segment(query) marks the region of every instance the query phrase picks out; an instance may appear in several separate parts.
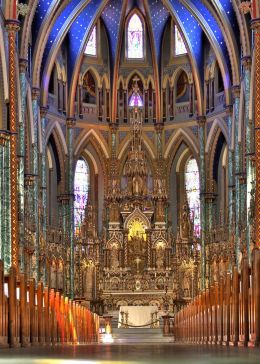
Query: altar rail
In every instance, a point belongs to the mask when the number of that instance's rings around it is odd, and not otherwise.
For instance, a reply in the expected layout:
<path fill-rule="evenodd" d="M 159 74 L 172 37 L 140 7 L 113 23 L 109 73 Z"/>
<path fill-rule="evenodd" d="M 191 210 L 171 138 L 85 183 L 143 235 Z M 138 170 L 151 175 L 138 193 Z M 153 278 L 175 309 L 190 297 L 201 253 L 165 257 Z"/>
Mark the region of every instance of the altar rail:
<path fill-rule="evenodd" d="M 217 344 L 237 346 L 259 346 L 260 340 L 260 250 L 256 249 L 253 253 L 252 264 L 251 269 L 247 258 L 243 258 L 241 264 L 241 272 L 239 273 L 237 267 L 233 267 L 232 274 L 228 273 L 216 283 L 197 296 L 191 303 L 179 311 L 175 317 L 175 334 L 176 340 L 205 344 Z"/>
<path fill-rule="evenodd" d="M 12 267 L 10 268 L 9 275 L 5 276 L 3 262 L 0 260 L 0 347 L 9 347 L 36 345 L 51 345 L 69 343 L 90 343 L 99 341 L 99 316 L 91 312 L 88 308 L 52 289 L 45 287 L 40 283 L 36 286 L 34 279 L 27 280 L 25 274 L 17 274 L 16 269 Z"/>

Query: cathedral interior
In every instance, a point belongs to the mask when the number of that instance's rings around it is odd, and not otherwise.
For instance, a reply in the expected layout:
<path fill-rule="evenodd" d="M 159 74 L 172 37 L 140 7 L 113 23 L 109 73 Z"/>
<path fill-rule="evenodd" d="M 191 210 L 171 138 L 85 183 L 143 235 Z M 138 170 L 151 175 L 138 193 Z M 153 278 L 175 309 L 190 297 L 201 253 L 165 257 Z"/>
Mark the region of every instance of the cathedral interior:
<path fill-rule="evenodd" d="M 209 291 L 211 308 L 221 301 L 221 287 L 232 295 L 227 331 L 230 342 L 260 343 L 260 331 L 260 173 L 260 0 L 69 0 L 0 0 L 0 268 L 0 344 L 14 345 L 16 341 L 25 346 L 25 336 L 31 344 L 44 331 L 47 343 L 48 330 L 39 324 L 53 295 L 59 300 L 59 315 L 68 307 L 81 307 L 88 320 L 86 332 L 90 332 L 102 317 L 115 319 L 124 307 L 155 307 L 159 319 L 171 314 L 179 324 L 178 336 L 188 338 L 182 324 L 193 307 L 202 307 Z M 18 335 L 13 327 L 12 316 L 17 314 L 12 305 L 19 306 Z M 27 303 L 31 307 L 28 313 L 29 333 L 23 330 Z M 123 312 L 120 322 L 127 328 L 127 315 Z M 8 334 L 4 335 L 5 320 L 8 316 Z M 222 338 L 226 317 L 223 307 Z M 38 320 L 30 311 L 36 307 Z M 202 334 L 191 318 L 198 336 Z M 255 332 L 254 340 L 250 334 L 252 324 Z M 31 334 L 36 330 L 32 323 L 37 321 L 37 334 Z M 232 279 L 231 288 L 228 292 L 228 279 Z M 44 298 L 42 307 L 39 302 L 42 293 Z M 6 317 L 3 307 L 9 307 Z"/>

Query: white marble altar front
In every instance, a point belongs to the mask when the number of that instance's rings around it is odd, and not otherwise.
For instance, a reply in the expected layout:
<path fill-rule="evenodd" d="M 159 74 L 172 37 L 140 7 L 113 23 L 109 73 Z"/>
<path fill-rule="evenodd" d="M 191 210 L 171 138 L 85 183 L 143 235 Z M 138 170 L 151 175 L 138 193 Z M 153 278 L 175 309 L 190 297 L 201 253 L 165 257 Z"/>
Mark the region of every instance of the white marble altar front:
<path fill-rule="evenodd" d="M 157 327 L 159 326 L 159 322 L 156 323 L 152 325 L 149 325 L 152 323 L 158 319 L 158 308 L 155 306 L 120 306 L 118 327 L 130 327 L 128 328 L 135 327 L 143 327 L 148 324 L 148 326 L 145 327 Z M 129 325 L 131 326 L 126 326 Z"/>

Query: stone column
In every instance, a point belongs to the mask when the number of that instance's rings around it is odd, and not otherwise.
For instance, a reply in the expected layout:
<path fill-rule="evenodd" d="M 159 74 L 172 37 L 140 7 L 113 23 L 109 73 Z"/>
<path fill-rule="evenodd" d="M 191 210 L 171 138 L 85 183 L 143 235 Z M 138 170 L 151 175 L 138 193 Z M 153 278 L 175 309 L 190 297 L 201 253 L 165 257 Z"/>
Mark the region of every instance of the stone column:
<path fill-rule="evenodd" d="M 252 158 L 251 158 L 253 150 L 253 126 L 252 121 L 249 117 L 250 97 L 251 72 L 251 57 L 243 57 L 242 60 L 243 68 L 244 72 L 243 76 L 244 80 L 245 98 L 245 116 L 246 138 L 246 222 L 247 228 L 246 233 L 247 253 L 250 262 L 250 247 L 252 231 L 252 222 L 250 217 L 251 197 L 251 193 L 253 188 L 254 182 L 254 175 L 253 171 Z"/>
<path fill-rule="evenodd" d="M 164 123 L 156 123 L 155 126 L 157 141 L 157 158 L 160 159 L 162 158 L 163 151 L 162 140 L 163 124 Z"/>
<path fill-rule="evenodd" d="M 46 255 L 45 249 L 46 247 L 47 231 L 47 188 L 46 165 L 46 120 L 47 108 L 41 107 L 40 111 L 41 121 L 41 130 L 42 142 L 41 165 L 41 204 L 42 202 L 41 211 L 41 248 Z M 46 259 L 45 254 L 43 264 L 43 281 L 46 286 L 47 283 Z"/>
<path fill-rule="evenodd" d="M 32 196 L 32 200 L 33 198 L 32 204 L 33 208 L 32 209 L 32 219 L 34 223 L 34 251 L 32 259 L 32 274 L 34 279 L 38 282 L 40 278 L 39 263 L 39 181 L 38 176 L 39 172 L 38 161 L 39 156 L 38 139 L 39 127 L 38 122 L 39 122 L 38 118 L 39 110 L 39 98 L 40 92 L 38 88 L 32 88 L 32 104 L 33 114 L 34 136 L 34 142 L 32 145 L 32 171 L 34 178 L 33 177 Z"/>
<path fill-rule="evenodd" d="M 149 90 L 145 89 L 144 96 L 144 101 L 145 111 L 144 116 L 145 114 L 145 120 L 144 120 L 146 124 L 148 121 L 148 91 Z"/>
<path fill-rule="evenodd" d="M 64 81 L 62 82 L 63 96 L 63 114 L 66 115 L 67 105 L 66 89 L 66 82 Z"/>
<path fill-rule="evenodd" d="M 200 151 L 200 164 L 199 168 L 200 172 L 200 184 L 201 206 L 200 205 L 201 213 L 201 286 L 201 290 L 206 289 L 206 278 L 207 280 L 206 273 L 206 206 L 205 202 L 206 188 L 206 176 L 205 155 L 206 133 L 206 118 L 203 116 L 198 116 L 197 120 L 198 126 L 199 143 Z"/>
<path fill-rule="evenodd" d="M 6 20 L 6 27 L 8 34 L 8 41 L 9 45 L 8 49 L 9 67 L 9 104 L 10 136 L 10 171 L 11 205 L 11 249 L 12 265 L 18 269 L 19 267 L 19 253 L 18 230 L 18 208 L 17 173 L 18 169 L 17 156 L 17 88 L 16 57 L 16 33 L 20 30 L 20 25 L 19 21 L 13 20 Z"/>
<path fill-rule="evenodd" d="M 193 97 L 194 99 L 193 91 L 194 93 L 193 87 L 193 83 L 190 83 L 189 86 L 189 116 L 192 116 L 194 114 L 193 103 Z"/>
<path fill-rule="evenodd" d="M 0 259 L 4 261 L 5 272 L 8 272 L 11 265 L 12 258 L 11 253 L 11 213 L 10 190 L 10 166 L 9 162 L 10 158 L 10 133 L 7 131 L 0 131 L 0 170 L 5 173 L 0 173 L 0 189 L 1 193 L 0 204 L 0 217 L 1 221 L 0 228 L 0 246 L 1 252 Z"/>
<path fill-rule="evenodd" d="M 166 90 L 165 87 L 162 91 L 162 97 L 163 113 L 163 121 L 165 122 L 167 117 L 166 106 Z"/>
<path fill-rule="evenodd" d="M 106 89 L 106 121 L 109 122 L 110 120 L 110 94 L 109 89 Z"/>
<path fill-rule="evenodd" d="M 68 149 L 67 170 L 67 187 L 69 200 L 68 205 L 68 231 L 70 250 L 70 298 L 73 299 L 74 295 L 74 176 L 73 153 L 74 131 L 75 119 L 71 118 L 67 118 L 67 145 Z"/>
<path fill-rule="evenodd" d="M 127 99 L 127 90 L 124 90 L 123 93 L 123 100 L 124 116 L 124 121 L 126 124 L 127 120 L 127 110 L 128 106 Z"/>
<path fill-rule="evenodd" d="M 234 227 L 234 217 L 235 219 L 234 212 L 235 203 L 234 200 L 234 161 L 233 138 L 233 118 L 232 120 L 233 112 L 233 105 L 227 105 L 226 108 L 227 121 L 228 129 L 228 134 L 229 138 L 228 143 L 228 217 L 229 237 L 229 241 L 233 241 Z"/>
<path fill-rule="evenodd" d="M 255 99 L 254 97 L 255 103 L 255 145 L 256 177 L 256 188 L 255 211 L 255 237 L 256 247 L 260 249 L 260 19 L 258 18 L 252 21 L 252 28 L 254 29 L 255 51 Z"/>
<path fill-rule="evenodd" d="M 26 59 L 19 59 L 20 77 L 20 86 L 21 108 L 21 112 L 19 116 L 19 122 L 18 126 L 19 130 L 19 138 L 18 155 L 19 159 L 18 178 L 18 199 L 19 221 L 19 246 L 20 264 L 20 268 L 21 272 L 24 272 L 25 264 L 24 250 L 25 246 L 24 242 L 25 224 L 25 216 L 24 205 L 25 195 L 24 184 L 25 162 L 25 123 L 26 101 L 26 92 L 27 86 L 26 73 L 28 62 Z"/>
<path fill-rule="evenodd" d="M 81 118 L 83 117 L 82 102 L 82 85 L 80 85 L 82 84 L 78 85 L 78 107 L 79 117 Z"/>
<path fill-rule="evenodd" d="M 234 137 L 235 145 L 234 165 L 235 179 L 235 215 L 236 219 L 235 230 L 235 259 L 237 265 L 239 261 L 240 247 L 240 226 L 241 222 L 240 218 L 241 208 L 241 200 L 240 202 L 241 194 L 241 186 L 239 181 L 241 170 L 241 143 L 238 139 L 239 129 L 239 123 L 240 101 L 240 86 L 238 85 L 233 87 L 233 95 L 234 99 L 233 103 L 234 105 L 233 109 L 234 115 L 234 121 L 235 139 Z"/>
<path fill-rule="evenodd" d="M 98 90 L 98 120 L 101 121 L 102 121 L 103 115 L 102 102 L 103 104 L 103 98 L 102 96 L 103 90 L 104 89 L 100 88 Z"/>

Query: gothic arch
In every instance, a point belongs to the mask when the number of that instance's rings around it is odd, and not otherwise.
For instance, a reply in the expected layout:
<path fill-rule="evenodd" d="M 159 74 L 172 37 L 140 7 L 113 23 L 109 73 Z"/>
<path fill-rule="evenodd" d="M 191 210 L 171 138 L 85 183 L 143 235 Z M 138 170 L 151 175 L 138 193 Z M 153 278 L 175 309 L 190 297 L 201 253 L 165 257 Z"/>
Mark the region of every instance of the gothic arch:
<path fill-rule="evenodd" d="M 91 66 L 89 66 L 81 75 L 80 73 L 79 80 L 79 84 L 81 84 L 82 85 L 84 77 L 88 71 L 89 72 L 93 74 L 92 75 L 94 76 L 95 83 L 96 81 L 96 86 L 97 88 L 101 88 L 102 86 L 102 79 L 95 68 Z M 106 77 L 104 76 L 103 76 L 104 78 Z"/>
<path fill-rule="evenodd" d="M 207 142 L 205 148 L 205 153 L 207 154 L 210 152 L 212 145 L 214 141 L 215 135 L 216 135 L 217 129 L 221 129 L 227 143 L 228 144 L 229 137 L 228 136 L 228 129 L 226 124 L 224 120 L 223 119 L 218 117 L 218 118 L 215 119 L 210 129 L 210 131 L 207 138 Z"/>
<path fill-rule="evenodd" d="M 209 165 L 209 169 L 207 175 L 207 183 L 209 190 L 209 192 L 214 192 L 213 175 L 214 160 L 215 158 L 217 143 L 222 133 L 227 146 L 228 144 L 228 140 L 223 132 L 223 129 L 220 127 L 216 125 L 214 129 L 214 134 L 212 134 L 211 140 L 211 144 L 210 153 L 208 157 Z"/>
<path fill-rule="evenodd" d="M 102 135 L 98 131 L 93 129 L 88 129 L 90 130 L 83 130 L 78 137 L 75 142 L 76 147 L 74 151 L 74 156 L 77 156 L 80 152 L 84 146 L 87 142 L 88 139 L 91 135 L 95 139 L 100 146 L 104 156 L 107 160 L 109 157 L 109 151 L 107 143 L 104 139 Z"/>
<path fill-rule="evenodd" d="M 59 135 L 59 139 L 60 139 L 64 154 L 67 155 L 68 155 L 68 151 L 66 142 L 65 137 L 61 128 L 60 122 L 56 121 L 54 122 L 49 123 L 47 128 L 46 133 L 45 145 L 47 145 L 48 141 L 49 138 L 54 129 L 55 129 L 58 135 Z"/>
<path fill-rule="evenodd" d="M 195 137 L 193 133 L 186 129 L 180 128 L 179 128 L 176 133 L 173 133 L 173 134 L 166 146 L 164 153 L 164 158 L 168 158 L 169 156 L 173 156 L 175 149 L 176 151 L 176 146 L 177 142 L 181 139 L 186 142 L 187 145 L 191 145 L 190 146 L 196 158 L 196 160 L 199 153 L 199 148 L 198 141 Z"/>

